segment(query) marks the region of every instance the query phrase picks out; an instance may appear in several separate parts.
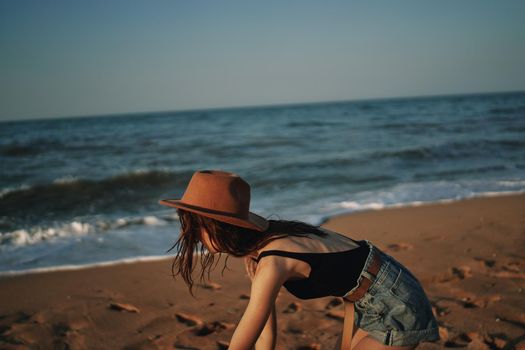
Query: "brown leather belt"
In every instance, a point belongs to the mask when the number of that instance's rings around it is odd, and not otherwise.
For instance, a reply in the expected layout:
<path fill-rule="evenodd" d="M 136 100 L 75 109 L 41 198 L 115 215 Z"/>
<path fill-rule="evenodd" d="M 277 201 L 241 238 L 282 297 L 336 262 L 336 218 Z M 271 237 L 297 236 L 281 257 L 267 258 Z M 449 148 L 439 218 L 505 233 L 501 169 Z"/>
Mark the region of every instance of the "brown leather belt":
<path fill-rule="evenodd" d="M 345 315 L 342 334 L 336 345 L 336 349 L 345 350 L 349 350 L 351 349 L 354 332 L 353 330 L 354 326 L 354 302 L 363 297 L 377 276 L 377 274 L 382 264 L 381 254 L 378 248 L 374 246 L 372 253 L 372 260 L 366 270 L 366 272 L 362 277 L 356 290 L 353 291 L 350 295 L 346 295 L 343 299 L 344 301 Z M 367 277 L 371 275 L 371 278 Z"/>
<path fill-rule="evenodd" d="M 367 273 L 362 277 L 356 290 L 353 291 L 352 294 L 344 296 L 344 299 L 354 302 L 360 299 L 366 293 L 373 282 L 381 266 L 382 262 L 381 256 L 377 247 L 374 247 L 372 254 L 373 254 L 371 263 L 369 265 L 366 271 Z M 373 276 L 373 279 L 370 279 L 366 274 Z"/>

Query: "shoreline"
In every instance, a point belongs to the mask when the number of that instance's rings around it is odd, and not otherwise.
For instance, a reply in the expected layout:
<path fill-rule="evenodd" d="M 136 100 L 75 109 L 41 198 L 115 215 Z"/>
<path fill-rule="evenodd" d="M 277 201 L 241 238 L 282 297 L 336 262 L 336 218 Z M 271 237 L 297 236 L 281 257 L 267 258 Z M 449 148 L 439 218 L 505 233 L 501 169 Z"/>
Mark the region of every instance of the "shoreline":
<path fill-rule="evenodd" d="M 340 217 L 344 217 L 351 215 L 368 212 L 373 212 L 394 209 L 398 209 L 454 203 L 482 198 L 487 198 L 513 196 L 517 196 L 525 194 L 525 189 L 517 191 L 504 191 L 475 193 L 468 197 L 443 199 L 435 201 L 417 201 L 387 205 L 376 208 L 371 207 L 341 212 L 323 217 L 314 225 L 322 226 Z M 121 264 L 129 264 L 137 262 L 170 260 L 174 256 L 154 255 L 140 256 L 82 264 L 69 264 L 48 266 L 17 270 L 10 270 L 0 271 L 0 279 L 5 277 L 39 273 L 44 273 L 56 271 L 73 271 L 99 267 L 111 266 Z"/>
<path fill-rule="evenodd" d="M 224 258 L 220 257 L 215 269 L 211 271 L 211 284 L 200 284 L 197 274 L 194 278 L 196 299 L 192 298 L 182 280 L 172 278 L 170 257 L 63 270 L 0 276 L 0 347 L 10 349 L 24 347 L 37 348 L 51 348 L 58 345 L 78 349 L 98 348 L 156 349 L 175 348 L 222 349 L 229 340 L 249 300 L 250 285 L 240 258 L 231 257 L 222 276 Z M 443 203 L 360 211 L 333 216 L 322 225 L 356 239 L 367 239 L 408 267 L 419 279 L 432 304 L 441 329 L 442 339 L 439 343 L 423 343 L 417 349 L 440 349 L 446 345 L 450 347 L 482 346 L 486 348 L 499 349 L 524 346 L 525 308 L 525 193 L 471 198 Z M 276 302 L 278 325 L 277 350 L 302 347 L 306 349 L 331 349 L 342 328 L 341 305 L 334 304 L 334 297 L 305 300 L 296 299 L 282 287 Z"/>
<path fill-rule="evenodd" d="M 512 191 L 492 191 L 476 193 L 466 197 L 441 199 L 434 201 L 417 201 L 398 203 L 388 205 L 384 205 L 378 208 L 368 207 L 368 208 L 346 211 L 321 218 L 321 222 L 317 225 L 322 225 L 340 216 L 344 216 L 371 211 L 379 211 L 387 209 L 404 208 L 409 208 L 423 206 L 445 204 L 459 202 L 481 198 L 489 198 L 505 196 L 517 196 L 525 194 L 525 188 L 524 190 Z"/>

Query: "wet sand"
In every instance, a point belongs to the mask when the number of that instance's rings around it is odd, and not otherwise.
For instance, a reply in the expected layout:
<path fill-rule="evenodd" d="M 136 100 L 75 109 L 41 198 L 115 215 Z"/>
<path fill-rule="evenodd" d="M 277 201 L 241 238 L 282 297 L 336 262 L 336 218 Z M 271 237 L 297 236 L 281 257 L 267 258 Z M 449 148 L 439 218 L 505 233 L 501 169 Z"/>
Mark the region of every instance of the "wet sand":
<path fill-rule="evenodd" d="M 192 298 L 182 280 L 173 280 L 171 274 L 171 260 L 131 263 L 69 271 L 46 272 L 0 278 L 0 349 L 225 349 L 249 299 L 250 285 L 240 258 L 228 258 L 228 267 L 221 276 L 224 256 L 211 274 L 213 283 L 196 290 L 197 299 Z M 430 299 L 441 328 L 442 340 L 438 343 L 423 343 L 417 349 L 461 348 L 474 349 L 525 349 L 525 194 L 470 199 L 456 202 L 362 212 L 332 217 L 323 226 L 358 239 L 368 239 L 408 267 L 420 280 Z M 304 301 L 294 297 L 282 288 L 277 300 L 278 326 L 279 332 L 277 349 L 332 349 L 342 326 L 342 307 L 337 298 L 330 297 Z"/>

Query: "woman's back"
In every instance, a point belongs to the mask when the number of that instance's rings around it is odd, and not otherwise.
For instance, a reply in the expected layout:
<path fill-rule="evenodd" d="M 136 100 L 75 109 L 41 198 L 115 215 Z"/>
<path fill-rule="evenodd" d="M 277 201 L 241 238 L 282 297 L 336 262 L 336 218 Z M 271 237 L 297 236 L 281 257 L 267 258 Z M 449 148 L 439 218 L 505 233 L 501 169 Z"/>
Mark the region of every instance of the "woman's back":
<path fill-rule="evenodd" d="M 335 296 L 341 296 L 353 288 L 362 269 L 369 252 L 369 248 L 363 241 L 357 242 L 330 230 L 324 230 L 328 235 L 324 237 L 317 236 L 305 237 L 291 236 L 272 241 L 259 251 L 257 258 L 253 258 L 256 263 L 266 256 L 278 256 L 286 261 L 287 279 L 284 285 L 287 290 L 299 298 L 308 299 L 330 295 Z"/>
<path fill-rule="evenodd" d="M 297 236 L 289 236 L 271 241 L 261 249 L 259 249 L 258 254 L 268 250 L 283 250 L 292 252 L 313 253 L 326 253 L 350 250 L 359 246 L 359 243 L 348 237 L 325 228 L 319 227 L 323 231 L 327 233 L 327 236 L 323 237 L 315 235 L 310 235 L 305 237 Z"/>

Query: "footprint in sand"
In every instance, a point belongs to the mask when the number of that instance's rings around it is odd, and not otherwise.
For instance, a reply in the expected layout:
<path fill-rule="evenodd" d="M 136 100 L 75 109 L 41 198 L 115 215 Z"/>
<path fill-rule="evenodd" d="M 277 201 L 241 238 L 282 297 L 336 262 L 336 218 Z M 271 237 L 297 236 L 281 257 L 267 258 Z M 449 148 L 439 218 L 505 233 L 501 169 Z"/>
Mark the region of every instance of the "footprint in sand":
<path fill-rule="evenodd" d="M 296 302 L 291 302 L 283 312 L 284 313 L 294 313 L 298 311 L 302 310 L 302 306 L 300 303 Z"/>
<path fill-rule="evenodd" d="M 449 314 L 450 312 L 449 308 L 445 307 L 439 306 L 437 304 L 434 306 L 432 306 L 432 310 L 435 317 L 442 316 Z"/>
<path fill-rule="evenodd" d="M 223 321 L 214 321 L 214 323 L 216 323 L 219 328 L 223 329 L 228 330 L 232 329 L 236 327 L 236 323 L 232 323 Z"/>
<path fill-rule="evenodd" d="M 212 282 L 207 283 L 201 284 L 200 285 L 201 287 L 207 289 L 214 290 L 218 290 L 222 288 L 222 286 L 220 284 Z"/>
<path fill-rule="evenodd" d="M 387 249 L 395 252 L 403 250 L 408 250 L 413 249 L 414 246 L 412 244 L 403 242 L 399 242 L 401 243 L 390 244 L 386 246 Z"/>
<path fill-rule="evenodd" d="M 217 323 L 206 323 L 201 326 L 196 327 L 194 331 L 195 335 L 200 336 L 205 336 L 215 332 L 220 329 L 220 328 Z"/>
<path fill-rule="evenodd" d="M 497 278 L 520 279 L 525 279 L 525 273 L 521 272 L 520 266 L 520 262 L 516 261 L 512 261 L 505 264 L 500 264 L 502 268 L 497 271 L 489 271 L 486 275 Z M 474 258 L 477 260 L 485 262 L 486 265 L 488 260 L 483 260 L 482 258 Z M 495 265 L 495 261 L 494 264 L 486 266 L 492 267 Z"/>
<path fill-rule="evenodd" d="M 176 335 L 176 340 L 173 346 L 178 349 L 191 349 L 210 348 L 210 344 L 214 341 L 219 348 L 227 348 L 229 344 L 226 340 L 216 339 L 217 337 L 225 339 L 230 338 L 231 334 L 222 333 L 223 330 L 230 330 L 236 326 L 235 324 L 219 321 L 212 321 L 214 322 L 198 323 L 196 326 L 181 332 Z M 211 334 L 217 334 L 213 338 L 207 337 Z"/>
<path fill-rule="evenodd" d="M 501 296 L 499 295 L 491 295 L 489 296 L 481 297 L 477 297 L 473 298 L 467 297 L 461 299 L 460 302 L 465 308 L 485 308 L 492 303 L 501 301 Z"/>
<path fill-rule="evenodd" d="M 497 333 L 499 334 L 487 334 L 485 337 L 485 342 L 489 344 L 494 348 L 499 349 L 505 349 L 509 344 L 510 343 L 509 338 L 506 334 L 502 333 Z"/>
<path fill-rule="evenodd" d="M 194 330 L 190 329 L 177 334 L 174 341 L 173 346 L 176 349 L 197 350 L 205 348 L 209 350 L 210 346 L 216 341 L 204 336 L 197 336 Z"/>
<path fill-rule="evenodd" d="M 343 301 L 341 298 L 333 298 L 326 304 L 325 309 L 331 309 L 340 305 L 344 302 Z"/>
<path fill-rule="evenodd" d="M 438 275 L 434 275 L 432 278 L 432 281 L 440 283 L 450 282 L 453 281 L 462 280 L 467 278 L 472 277 L 472 269 L 468 266 L 460 266 L 458 267 L 453 267 L 445 272 Z"/>
<path fill-rule="evenodd" d="M 218 321 L 206 322 L 202 319 L 195 315 L 184 313 L 176 313 L 175 315 L 178 321 L 188 326 L 194 327 L 194 331 L 197 335 L 201 336 L 209 334 L 219 330 L 227 330 L 235 328 L 236 324 L 222 321 Z"/>
<path fill-rule="evenodd" d="M 473 294 L 469 296 L 462 296 L 455 293 L 451 293 L 455 296 L 451 297 L 445 297 L 439 300 L 432 303 L 432 311 L 436 317 L 444 316 L 451 313 L 452 311 L 450 307 L 453 305 L 459 305 L 464 308 L 468 309 L 477 308 L 485 308 L 492 303 L 497 302 L 501 300 L 501 295 L 492 295 L 483 297 L 479 297 Z"/>
<path fill-rule="evenodd" d="M 139 313 L 140 311 L 138 308 L 131 304 L 123 303 L 114 302 L 110 303 L 108 307 L 112 310 L 119 311 L 126 311 L 132 313 Z"/>
<path fill-rule="evenodd" d="M 344 310 L 331 310 L 325 314 L 327 317 L 339 320 L 344 320 L 344 316 L 345 316 Z"/>
<path fill-rule="evenodd" d="M 229 348 L 230 344 L 229 342 L 225 341 L 217 341 L 217 345 L 219 349 L 220 350 L 227 350 Z"/>
<path fill-rule="evenodd" d="M 496 260 L 491 259 L 487 259 L 480 257 L 474 257 L 474 261 L 475 260 L 482 263 L 485 267 L 489 267 L 490 268 L 494 267 L 496 263 Z"/>
<path fill-rule="evenodd" d="M 453 275 L 457 276 L 460 280 L 467 278 L 472 277 L 472 269 L 468 266 L 460 266 L 458 267 L 452 267 L 452 269 L 451 270 Z"/>
<path fill-rule="evenodd" d="M 462 332 L 457 335 L 451 339 L 446 341 L 445 344 L 446 347 L 465 347 L 471 350 L 491 350 L 491 345 L 488 339 L 476 332 Z"/>
<path fill-rule="evenodd" d="M 203 320 L 197 316 L 185 313 L 180 313 L 180 312 L 175 314 L 176 317 L 178 321 L 187 325 L 188 326 L 192 326 L 201 325 L 205 324 Z"/>
<path fill-rule="evenodd" d="M 234 323 L 225 322 L 221 321 L 214 321 L 210 322 L 207 322 L 203 324 L 196 327 L 195 332 L 197 335 L 201 336 L 210 334 L 214 332 L 218 332 L 222 330 L 228 330 L 232 329 L 236 327 L 236 324 Z"/>
<path fill-rule="evenodd" d="M 300 323 L 291 321 L 287 324 L 285 331 L 285 332 L 293 334 L 304 334 L 305 332 Z"/>
<path fill-rule="evenodd" d="M 505 270 L 513 272 L 520 272 L 520 263 L 515 261 L 511 262 L 509 262 L 509 263 L 501 267 Z"/>

